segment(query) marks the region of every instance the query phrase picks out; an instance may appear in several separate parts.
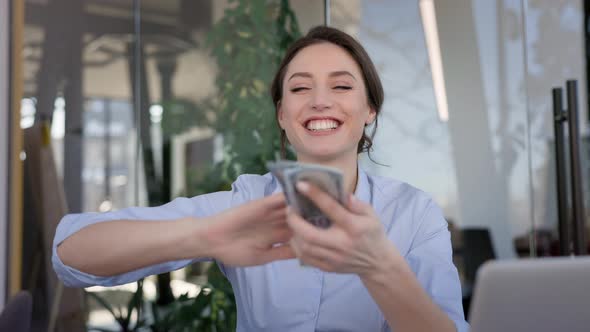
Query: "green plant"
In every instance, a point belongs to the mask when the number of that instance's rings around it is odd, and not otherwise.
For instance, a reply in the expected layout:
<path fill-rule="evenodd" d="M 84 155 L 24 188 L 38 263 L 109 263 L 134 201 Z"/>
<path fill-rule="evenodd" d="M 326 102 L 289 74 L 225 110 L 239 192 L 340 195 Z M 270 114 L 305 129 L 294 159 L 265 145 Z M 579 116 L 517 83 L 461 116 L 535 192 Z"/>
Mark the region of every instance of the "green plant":
<path fill-rule="evenodd" d="M 221 19 L 212 27 L 205 44 L 216 62 L 219 69 L 216 79 L 217 96 L 196 105 L 188 101 L 177 100 L 163 101 L 162 128 L 165 139 L 194 126 L 211 128 L 223 137 L 223 159 L 216 164 L 187 170 L 186 197 L 228 189 L 237 176 L 244 173 L 261 174 L 266 172 L 266 161 L 277 159 L 280 149 L 280 134 L 276 124 L 274 107 L 268 92 L 273 75 L 287 47 L 300 36 L 298 24 L 288 0 L 262 0 L 244 1 L 230 0 L 228 8 Z M 215 264 L 208 271 L 208 283 L 203 286 L 204 291 L 192 299 L 185 294 L 166 306 L 151 305 L 154 322 L 151 326 L 153 331 L 234 331 L 236 324 L 236 303 L 231 286 Z M 287 158 L 294 158 L 292 153 Z"/>
<path fill-rule="evenodd" d="M 280 150 L 280 133 L 277 128 L 273 105 L 268 92 L 273 75 L 287 47 L 300 36 L 297 20 L 287 0 L 271 0 L 239 1 L 233 0 L 220 21 L 215 24 L 208 35 L 206 44 L 220 69 L 215 82 L 218 91 L 217 96 L 201 104 L 200 110 L 210 110 L 214 117 L 204 122 L 223 137 L 224 147 L 223 160 L 207 169 L 198 171 L 207 176 L 189 176 L 189 180 L 197 180 L 188 183 L 188 195 L 195 195 L 218 190 L 227 190 L 238 175 L 245 173 L 260 174 L 266 173 L 266 161 L 275 160 Z M 201 120 L 207 117 L 200 116 Z"/>
<path fill-rule="evenodd" d="M 230 1 L 230 8 L 226 10 L 222 19 L 213 27 L 208 36 L 206 44 L 220 69 L 215 81 L 218 92 L 217 97 L 207 102 L 204 108 L 213 110 L 214 120 L 209 124 L 223 137 L 224 143 L 223 160 L 206 170 L 189 171 L 187 187 L 190 195 L 229 189 L 237 176 L 244 173 L 259 174 L 266 173 L 266 161 L 277 159 L 280 149 L 280 133 L 277 128 L 274 106 L 269 95 L 270 82 L 288 46 L 301 35 L 295 15 L 289 5 L 288 0 L 272 0 L 238 1 Z M 216 296 L 223 299 L 227 305 L 222 313 L 231 313 L 235 320 L 235 300 L 231 286 L 214 264 L 208 274 L 212 292 L 211 298 L 215 301 Z M 213 309 L 211 317 L 219 317 Z"/>
<path fill-rule="evenodd" d="M 119 331 L 123 332 L 144 331 L 148 329 L 154 332 L 210 332 L 235 331 L 237 318 L 235 301 L 233 289 L 215 263 L 207 272 L 208 282 L 201 286 L 201 291 L 198 296 L 190 298 L 186 293 L 167 305 L 159 305 L 155 302 L 147 302 L 153 321 L 148 325 L 145 310 L 141 310 L 145 301 L 143 297 L 143 279 L 137 282 L 137 291 L 132 294 L 126 305 L 118 307 L 112 305 L 101 296 L 93 292 L 87 292 L 88 296 L 93 299 L 102 307 L 107 310 L 118 324 L 119 328 L 115 330 L 99 327 L 90 327 L 90 331 L 111 332 Z M 137 320 L 132 320 L 133 312 L 137 313 Z"/>
<path fill-rule="evenodd" d="M 126 305 L 126 306 L 115 307 L 109 303 L 99 295 L 93 292 L 85 292 L 89 297 L 93 299 L 110 313 L 118 324 L 120 329 L 116 331 L 126 332 L 137 331 L 146 326 L 142 313 L 143 299 L 143 279 L 137 280 L 137 291 L 133 293 Z M 113 331 L 111 330 L 103 328 L 94 327 L 90 330 L 96 331 L 111 332 Z M 132 316 L 133 312 L 137 312 L 137 320 L 133 321 Z"/>
<path fill-rule="evenodd" d="M 225 331 L 235 331 L 236 327 L 236 306 L 231 286 L 226 280 L 216 265 L 212 265 L 208 272 L 209 282 L 202 286 L 202 290 L 197 297 L 192 298 L 185 294 L 179 297 L 175 302 L 163 307 L 152 304 L 152 312 L 154 319 L 154 323 L 150 326 L 153 332 L 179 332 L 200 331 L 204 332 Z"/>

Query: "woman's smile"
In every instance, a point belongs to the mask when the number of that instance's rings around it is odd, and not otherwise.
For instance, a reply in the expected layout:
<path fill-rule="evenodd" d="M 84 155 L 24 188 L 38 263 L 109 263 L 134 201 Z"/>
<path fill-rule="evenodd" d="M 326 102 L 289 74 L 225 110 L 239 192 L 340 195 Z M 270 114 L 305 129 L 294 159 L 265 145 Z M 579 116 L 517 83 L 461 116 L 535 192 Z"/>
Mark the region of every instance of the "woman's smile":
<path fill-rule="evenodd" d="M 332 135 L 337 132 L 341 125 L 341 121 L 335 118 L 331 117 L 312 117 L 304 121 L 303 125 L 307 130 L 309 135 L 316 136 L 321 136 Z"/>

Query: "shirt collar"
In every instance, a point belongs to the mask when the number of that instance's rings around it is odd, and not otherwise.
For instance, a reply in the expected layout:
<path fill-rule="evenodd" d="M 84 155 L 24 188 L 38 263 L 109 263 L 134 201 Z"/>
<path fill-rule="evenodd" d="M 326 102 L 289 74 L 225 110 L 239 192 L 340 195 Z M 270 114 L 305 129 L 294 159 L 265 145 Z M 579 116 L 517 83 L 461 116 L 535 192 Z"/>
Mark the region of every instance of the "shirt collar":
<path fill-rule="evenodd" d="M 359 165 L 357 168 L 357 183 L 354 194 L 360 200 L 370 203 L 371 201 L 371 196 L 370 185 L 368 177 L 364 170 Z"/>
<path fill-rule="evenodd" d="M 357 183 L 354 194 L 360 200 L 370 203 L 371 201 L 371 193 L 369 180 L 368 176 L 363 169 L 359 165 L 357 168 Z M 272 178 L 273 183 L 272 187 L 274 187 L 272 191 L 273 194 L 283 191 L 275 176 L 270 172 L 266 173 Z"/>

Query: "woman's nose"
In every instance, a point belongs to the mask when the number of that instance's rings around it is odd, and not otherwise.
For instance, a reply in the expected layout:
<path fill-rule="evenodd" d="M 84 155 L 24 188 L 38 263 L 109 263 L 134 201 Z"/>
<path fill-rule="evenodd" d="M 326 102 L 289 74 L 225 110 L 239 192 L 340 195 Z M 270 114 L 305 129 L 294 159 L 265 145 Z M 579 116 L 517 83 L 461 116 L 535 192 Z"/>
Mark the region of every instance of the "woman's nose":
<path fill-rule="evenodd" d="M 320 111 L 331 108 L 333 104 L 329 91 L 326 91 L 326 89 L 319 89 L 317 88 L 313 90 L 311 103 L 312 109 Z"/>

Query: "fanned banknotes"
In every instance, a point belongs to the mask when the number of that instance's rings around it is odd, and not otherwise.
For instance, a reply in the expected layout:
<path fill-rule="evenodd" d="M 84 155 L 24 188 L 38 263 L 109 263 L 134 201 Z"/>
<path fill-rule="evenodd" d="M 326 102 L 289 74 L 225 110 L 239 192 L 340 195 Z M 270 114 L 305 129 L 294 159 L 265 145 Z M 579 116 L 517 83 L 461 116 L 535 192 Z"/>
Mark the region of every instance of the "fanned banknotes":
<path fill-rule="evenodd" d="M 306 220 L 316 226 L 322 228 L 330 228 L 331 222 L 327 216 L 309 199 L 297 191 L 296 185 L 298 181 L 305 181 L 315 185 L 327 193 L 336 200 L 344 205 L 343 174 L 338 169 L 319 165 L 301 163 L 289 161 L 278 161 L 274 162 L 269 162 L 267 166 L 273 175 L 277 178 L 283 189 L 287 202 L 291 208 Z"/>

